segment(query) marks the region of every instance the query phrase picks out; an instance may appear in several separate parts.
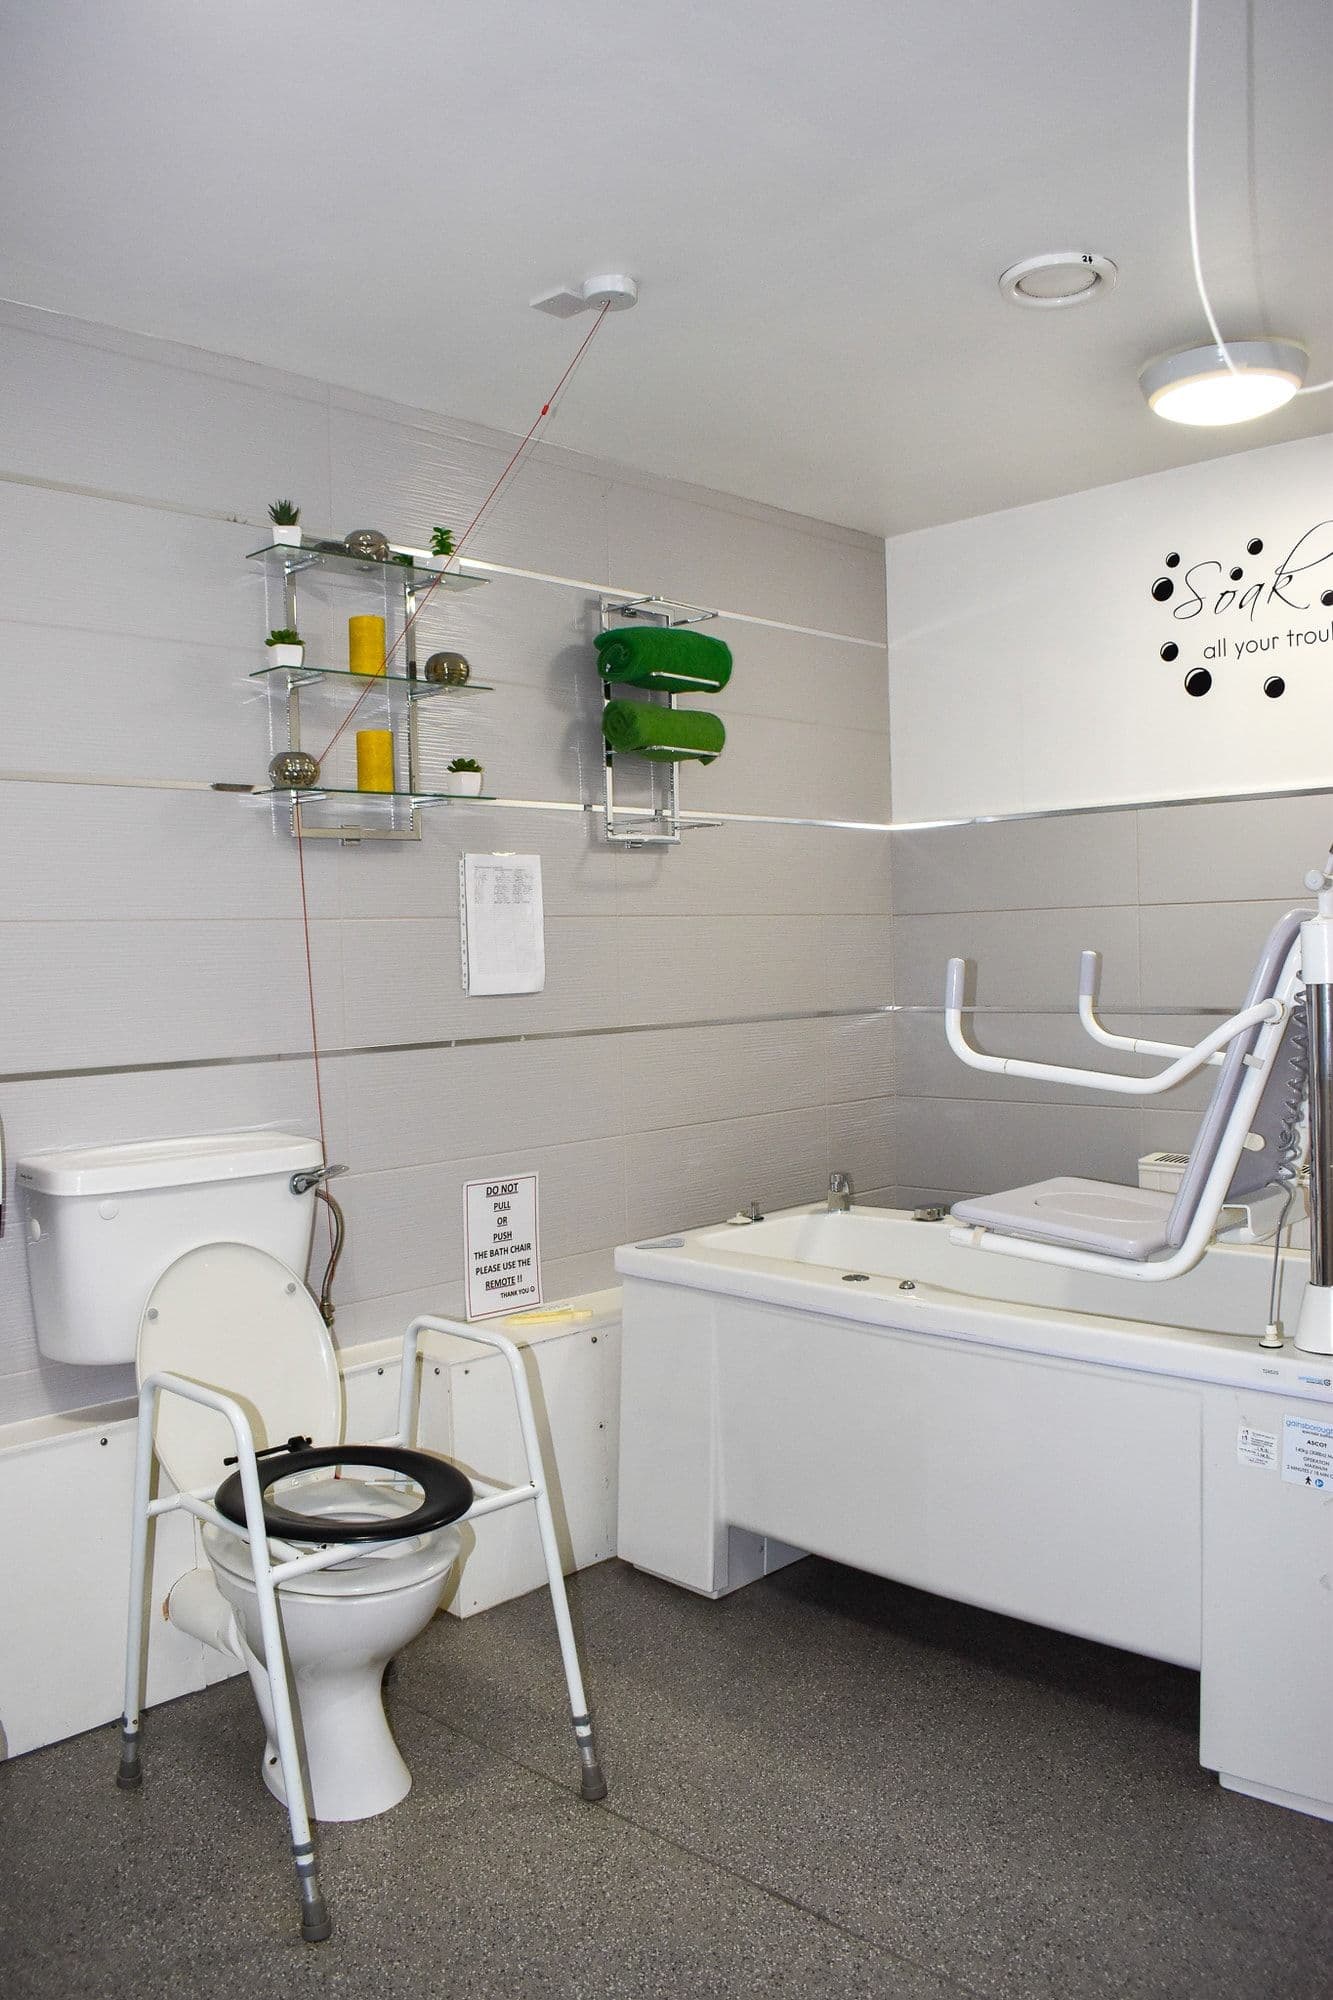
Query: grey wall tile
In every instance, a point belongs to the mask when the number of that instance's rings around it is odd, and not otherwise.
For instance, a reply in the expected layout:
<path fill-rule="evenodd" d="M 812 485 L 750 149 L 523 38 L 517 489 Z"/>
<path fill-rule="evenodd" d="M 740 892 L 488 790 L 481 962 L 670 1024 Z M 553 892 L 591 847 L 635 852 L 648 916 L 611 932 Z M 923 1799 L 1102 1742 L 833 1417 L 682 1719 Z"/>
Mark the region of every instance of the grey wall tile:
<path fill-rule="evenodd" d="M 0 328 L 0 362 L 7 384 L 6 470 L 262 518 L 268 500 L 290 495 L 299 501 L 312 527 L 327 521 L 330 496 L 325 399 L 321 393 L 294 395 L 250 381 L 243 383 L 162 358 L 152 361 L 10 326 Z"/>
<path fill-rule="evenodd" d="M 887 739 L 879 734 L 827 726 L 815 718 L 800 722 L 752 715 L 734 716 L 727 724 L 726 748 L 709 767 L 688 765 L 688 805 L 693 809 L 886 822 L 889 808 Z M 687 705 L 709 708 L 707 699 L 695 696 Z"/>
<path fill-rule="evenodd" d="M 1309 899 L 1303 884 L 1305 870 L 1322 865 L 1333 837 L 1333 811 L 1327 797 L 1186 806 L 1139 813 L 1140 897 L 1144 903 L 1204 903 L 1282 898 L 1294 906 Z"/>
<path fill-rule="evenodd" d="M 1277 919 L 1294 901 L 1175 904 L 1160 904 L 1143 907 L 1139 918 L 1143 1005 L 1147 1006 L 1220 1007 L 1231 1011 L 1240 1009 L 1262 944 Z"/>
<path fill-rule="evenodd" d="M 1132 904 L 1137 898 L 1135 814 L 1122 813 L 902 832 L 894 840 L 895 908 L 902 913 L 1071 908 L 1080 910 L 1101 905 Z"/>
<path fill-rule="evenodd" d="M 830 1105 L 892 1095 L 899 1085 L 900 1017 L 889 1014 L 872 1014 L 826 1021 L 824 1025 L 827 1067 L 827 1097 Z"/>
<path fill-rule="evenodd" d="M 359 1174 L 456 1158 L 498 1146 L 551 1146 L 619 1133 L 623 1116 L 621 1071 L 624 1037 L 613 1036 L 353 1056 L 337 1064 L 347 1098 L 347 1140 L 350 1160 Z"/>
<path fill-rule="evenodd" d="M 817 1008 L 824 1004 L 819 918 L 805 916 L 785 918 L 768 916 L 640 918 L 626 915 L 616 923 L 624 1021 L 647 1024 L 757 1016 Z"/>
<path fill-rule="evenodd" d="M 858 1198 L 862 1188 L 890 1183 L 900 1169 L 897 1099 L 886 1097 L 831 1105 L 828 1112 L 828 1141 L 830 1170 L 849 1173 Z"/>
<path fill-rule="evenodd" d="M 302 931 L 297 921 L 112 921 L 71 923 L 52 921 L 0 925 L 0 959 L 9 969 L 5 1007 L 0 1012 L 0 1072 L 18 1072 L 291 1051 L 309 1044 L 310 1021 Z M 326 1042 L 341 1040 L 343 1016 L 336 927 L 317 920 L 310 929 L 320 1032 Z"/>
<path fill-rule="evenodd" d="M 339 1195 L 349 1219 L 348 1266 L 341 1289 L 349 1300 L 371 1298 L 460 1278 L 463 1273 L 463 1188 L 468 1181 L 505 1174 L 539 1173 L 539 1235 L 543 1258 L 557 1259 L 612 1246 L 625 1239 L 624 1143 L 617 1137 L 551 1147 L 519 1146 L 421 1166 L 352 1176 L 339 1184 Z"/>
<path fill-rule="evenodd" d="M 384 1042 L 509 1035 L 614 1026 L 620 1015 L 616 926 L 610 918 L 555 917 L 546 924 L 546 984 L 542 993 L 484 998 L 463 992 L 458 917 L 436 919 L 348 919 L 340 926 L 346 999 L 346 1041 L 354 1047 Z"/>
<path fill-rule="evenodd" d="M 1081 950 L 1098 949 L 1103 954 L 1102 993 L 1105 1010 L 1133 1008 L 1138 1002 L 1138 942 L 1134 909 L 1118 907 L 1022 912 L 960 912 L 948 915 L 905 915 L 895 920 L 896 998 L 901 1002 L 943 1004 L 947 959 L 957 955 L 973 962 L 967 997 L 975 1005 L 1018 1010 L 1029 1006 L 1076 1010 Z"/>
<path fill-rule="evenodd" d="M 295 848 L 289 840 L 275 841 L 268 814 L 228 796 L 206 793 L 18 784 L 0 787 L 0 851 L 9 856 L 4 911 L 6 921 L 194 919 L 203 910 L 214 920 L 298 918 L 301 907 Z M 312 917 L 333 917 L 337 908 L 337 854 L 327 843 L 312 843 L 305 854 L 307 903 Z"/>
<path fill-rule="evenodd" d="M 856 917 L 828 916 L 823 923 L 823 1006 L 841 1010 L 871 1010 L 885 1005 L 895 997 L 896 957 L 893 938 L 897 928 L 887 917 Z"/>
<path fill-rule="evenodd" d="M 904 1097 L 898 1103 L 898 1163 L 904 1184 L 984 1194 L 1062 1174 L 1134 1184 L 1140 1147 L 1140 1121 L 1137 1109 L 1103 1109 L 1078 1106 Z"/>
<path fill-rule="evenodd" d="M 824 1104 L 826 1084 L 823 1056 L 826 1024 L 816 1020 L 766 1022 L 758 1020 L 735 1026 L 652 1031 L 618 1038 L 623 1055 L 626 1130 L 647 1132 L 716 1120 L 736 1119 L 769 1111 Z"/>
<path fill-rule="evenodd" d="M 724 512 L 676 496 L 627 484 L 614 487 L 609 504 L 609 567 L 616 585 L 881 642 L 885 634 L 883 553 L 881 547 L 851 535 L 808 535 L 797 523 L 785 528 L 767 514 L 757 519 L 731 509 Z"/>
<path fill-rule="evenodd" d="M 628 1237 L 632 1239 L 716 1221 L 757 1200 L 766 1211 L 817 1198 L 827 1187 L 828 1139 L 823 1110 L 798 1111 L 674 1128 L 669 1134 L 630 1132 L 626 1139 Z"/>

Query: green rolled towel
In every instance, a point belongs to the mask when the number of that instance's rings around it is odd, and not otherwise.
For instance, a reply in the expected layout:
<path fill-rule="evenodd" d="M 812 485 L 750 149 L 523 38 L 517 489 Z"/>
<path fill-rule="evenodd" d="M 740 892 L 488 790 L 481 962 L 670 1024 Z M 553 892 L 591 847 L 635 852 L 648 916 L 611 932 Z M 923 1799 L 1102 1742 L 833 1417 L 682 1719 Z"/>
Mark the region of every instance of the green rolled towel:
<path fill-rule="evenodd" d="M 651 704 L 618 699 L 606 703 L 602 718 L 603 735 L 614 753 L 634 754 L 658 761 L 675 761 L 692 757 L 708 764 L 724 749 L 726 731 L 720 719 L 709 712 L 694 710 L 674 710 Z"/>
<path fill-rule="evenodd" d="M 699 691 L 718 692 L 728 684 L 732 667 L 732 652 L 724 642 L 694 630 L 647 625 L 617 629 L 597 635 L 594 642 L 599 652 L 599 670 L 605 680 L 663 692 Z"/>

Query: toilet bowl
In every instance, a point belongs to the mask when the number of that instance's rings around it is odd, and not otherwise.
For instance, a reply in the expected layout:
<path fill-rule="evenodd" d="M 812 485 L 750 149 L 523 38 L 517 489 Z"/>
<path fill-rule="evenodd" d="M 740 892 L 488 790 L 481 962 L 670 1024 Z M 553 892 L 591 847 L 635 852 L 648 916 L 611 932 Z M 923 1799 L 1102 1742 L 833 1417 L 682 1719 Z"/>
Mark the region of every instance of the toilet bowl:
<path fill-rule="evenodd" d="M 438 1607 L 462 1544 L 456 1521 L 472 1502 L 471 1486 L 456 1469 L 430 1454 L 340 1442 L 343 1428 L 341 1383 L 332 1342 L 311 1296 L 287 1265 L 252 1244 L 211 1243 L 186 1252 L 160 1276 L 145 1304 L 136 1354 L 139 1379 L 166 1371 L 223 1392 L 246 1410 L 258 1452 L 265 1521 L 273 1560 L 344 1544 L 348 1554 L 336 1564 L 280 1583 L 277 1592 L 283 1643 L 297 1710 L 310 1811 L 318 1820 L 355 1821 L 385 1811 L 405 1796 L 412 1780 L 384 1715 L 381 1683 L 387 1661 L 420 1634 Z M 209 1523 L 201 1536 L 217 1591 L 232 1613 L 231 1626 L 196 1584 L 168 1600 L 168 1614 L 197 1636 L 223 1644 L 247 1667 L 267 1733 L 261 1771 L 269 1791 L 286 1803 L 276 1747 L 267 1661 L 249 1545 L 242 1535 Z M 244 1522 L 239 1474 L 226 1478 L 233 1437 L 219 1413 L 181 1398 L 165 1398 L 159 1410 L 154 1443 L 158 1457 L 178 1491 L 213 1493 L 219 1513 Z M 324 1448 L 288 1450 L 314 1437 Z"/>
<path fill-rule="evenodd" d="M 434 1615 L 461 1548 L 459 1529 L 447 1527 L 362 1554 L 279 1587 L 284 1647 L 300 1720 L 303 1761 L 310 1811 L 320 1821 L 352 1821 L 374 1816 L 397 1804 L 411 1788 L 411 1775 L 391 1733 L 381 1698 L 386 1662 L 416 1638 Z M 202 1537 L 215 1588 L 230 1609 L 236 1648 L 246 1665 L 267 1733 L 260 1772 L 268 1789 L 285 1804 L 257 1596 L 246 1543 L 209 1524 Z M 362 1515 L 383 1507 L 387 1531 L 405 1505 L 397 1488 L 343 1477 L 303 1488 L 306 1503 L 332 1518 L 349 1507 Z"/>

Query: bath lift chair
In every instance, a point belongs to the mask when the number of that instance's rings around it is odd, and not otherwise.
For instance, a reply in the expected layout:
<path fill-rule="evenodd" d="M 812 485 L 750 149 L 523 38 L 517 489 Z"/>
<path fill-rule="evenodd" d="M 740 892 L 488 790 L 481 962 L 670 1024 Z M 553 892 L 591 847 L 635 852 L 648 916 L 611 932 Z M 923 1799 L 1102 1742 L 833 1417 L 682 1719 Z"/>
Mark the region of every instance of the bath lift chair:
<path fill-rule="evenodd" d="M 1311 1200 L 1311 1279 L 1301 1311 L 1295 1344 L 1310 1353 L 1333 1354 L 1333 1173 L 1329 1172 L 1333 1124 L 1333 860 L 1306 877 L 1307 887 L 1318 891 L 1318 908 L 1289 910 L 1275 925 L 1259 957 L 1243 1008 L 1191 1048 L 1113 1034 L 1096 1017 L 1100 955 L 1086 950 L 1081 960 L 1079 1016 L 1085 1031 L 1103 1046 L 1172 1059 L 1158 1074 L 1143 1077 L 988 1055 L 969 1043 L 963 1025 L 965 960 L 949 960 L 945 1004 L 946 1033 L 952 1049 L 969 1067 L 1135 1097 L 1157 1096 L 1209 1064 L 1220 1071 L 1175 1195 L 1073 1177 L 1059 1177 L 954 1205 L 954 1241 L 988 1252 L 1153 1283 L 1176 1278 L 1197 1264 L 1212 1239 L 1224 1208 L 1270 1189 L 1284 1197 L 1276 1229 L 1281 1230 L 1303 1166 L 1302 1101 L 1308 1090 Z M 1270 1325 L 1267 1343 L 1281 1345 L 1280 1329 Z"/>
<path fill-rule="evenodd" d="M 372 1552 L 445 1522 L 471 1521 L 525 1502 L 534 1504 L 571 1711 L 584 1799 L 596 1802 L 607 1795 L 585 1694 L 535 1416 L 521 1356 L 513 1342 L 488 1327 L 425 1316 L 413 1320 L 403 1339 L 396 1433 L 373 1444 L 293 1450 L 309 1441 L 293 1437 L 286 1446 L 257 1452 L 249 1415 L 239 1399 L 161 1369 L 142 1380 L 139 1401 L 124 1710 L 118 1785 L 135 1790 L 142 1782 L 140 1752 L 149 1525 L 153 1517 L 180 1508 L 247 1544 L 261 1623 L 274 1746 L 280 1766 L 300 1901 L 301 1935 L 308 1943 L 328 1939 L 333 1927 L 318 1876 L 299 1738 L 300 1718 L 294 1703 L 283 1639 L 280 1586 L 285 1582 Z M 424 1332 L 446 1333 L 497 1350 L 506 1360 L 516 1401 L 527 1479 L 509 1488 L 463 1475 L 448 1461 L 412 1448 L 419 1341 Z M 394 1535 L 378 1542 L 340 1537 L 330 1522 L 304 1516 L 304 1537 L 316 1530 L 327 1545 L 310 1550 L 280 1539 L 287 1511 L 267 1496 L 273 1485 L 311 1467 L 366 1464 L 392 1468 L 396 1461 L 425 1490 L 419 1507 L 394 1519 Z M 237 1470 L 220 1488 L 153 1498 L 154 1432 L 160 1398 L 179 1397 L 217 1412 L 232 1429 Z M 298 1519 L 286 1532 L 303 1532 Z"/>

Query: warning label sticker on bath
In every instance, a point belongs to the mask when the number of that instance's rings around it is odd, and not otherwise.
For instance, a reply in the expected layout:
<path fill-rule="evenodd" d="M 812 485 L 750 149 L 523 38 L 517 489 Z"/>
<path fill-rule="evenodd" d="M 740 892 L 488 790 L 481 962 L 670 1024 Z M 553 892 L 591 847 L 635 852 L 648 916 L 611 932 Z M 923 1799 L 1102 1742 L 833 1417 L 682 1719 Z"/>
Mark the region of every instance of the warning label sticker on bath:
<path fill-rule="evenodd" d="M 1237 1456 L 1240 1463 L 1271 1469 L 1275 1469 L 1278 1461 L 1278 1438 L 1276 1434 L 1245 1425 L 1240 1425 L 1237 1438 Z"/>
<path fill-rule="evenodd" d="M 509 1313 L 517 1309 L 542 1303 L 539 1252 L 537 1174 L 469 1182 L 464 1185 L 465 1250 L 467 1318 L 476 1319 Z"/>
<path fill-rule="evenodd" d="M 1333 1423 L 1314 1422 L 1302 1417 L 1288 1416 L 1284 1418 L 1283 1439 L 1282 1477 L 1286 1481 L 1325 1491 L 1333 1491 Z"/>

